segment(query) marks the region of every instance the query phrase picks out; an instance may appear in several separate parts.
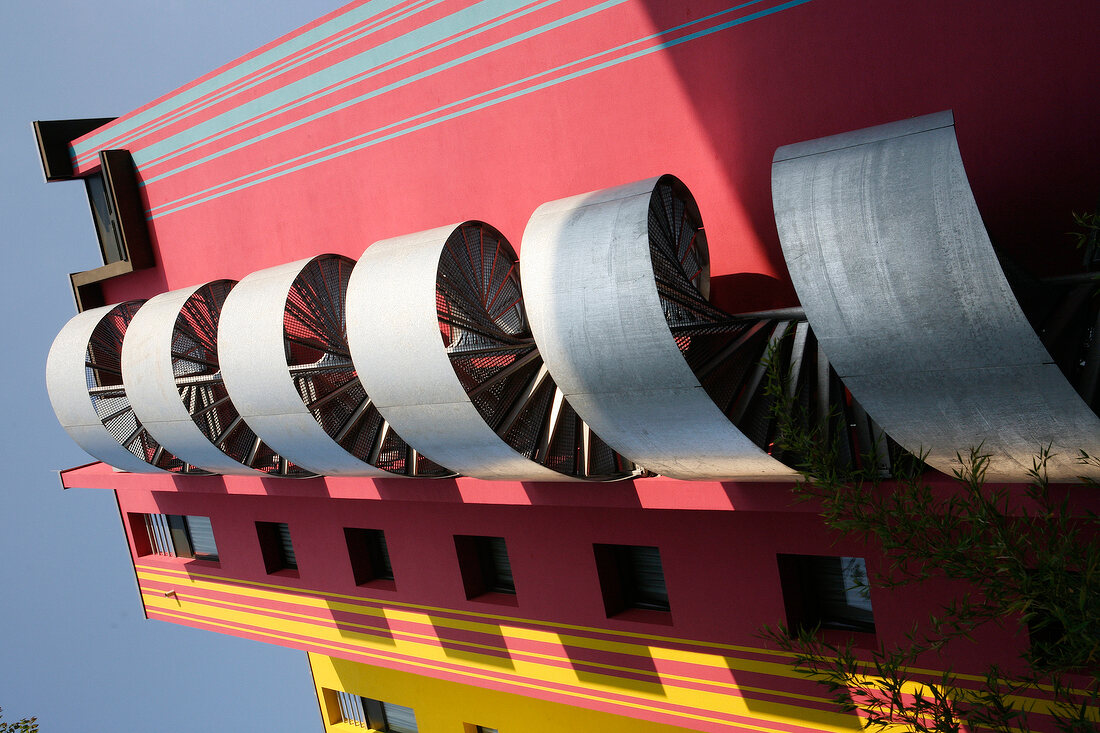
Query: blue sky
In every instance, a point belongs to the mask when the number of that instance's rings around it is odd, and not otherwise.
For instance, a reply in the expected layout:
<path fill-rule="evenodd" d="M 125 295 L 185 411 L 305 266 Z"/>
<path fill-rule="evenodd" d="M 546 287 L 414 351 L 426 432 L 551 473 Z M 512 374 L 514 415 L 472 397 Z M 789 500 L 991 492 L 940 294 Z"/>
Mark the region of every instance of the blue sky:
<path fill-rule="evenodd" d="M 77 183 L 45 184 L 31 128 L 31 120 L 114 116 L 125 113 L 341 5 L 337 0 L 122 0 L 23 2 L 8 0 L 0 5 L 0 136 L 4 161 L 0 205 L 5 219 L 3 313 L 5 409 L 0 414 L 0 448 L 7 478 L 0 490 L 0 699 L 5 722 L 36 714 L 48 733 L 219 731 L 319 731 L 321 724 L 304 653 L 144 619 L 113 495 L 106 491 L 61 490 L 56 471 L 91 460 L 61 431 L 50 408 L 44 386 L 44 364 L 49 345 L 61 326 L 75 313 L 66 273 L 98 266 L 98 249 L 83 187 Z"/>

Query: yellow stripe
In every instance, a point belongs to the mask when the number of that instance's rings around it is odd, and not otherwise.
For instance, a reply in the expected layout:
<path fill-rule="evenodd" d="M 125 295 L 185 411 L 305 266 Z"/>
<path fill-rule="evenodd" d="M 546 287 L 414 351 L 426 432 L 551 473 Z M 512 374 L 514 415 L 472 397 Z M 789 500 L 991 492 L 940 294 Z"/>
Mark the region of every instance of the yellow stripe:
<path fill-rule="evenodd" d="M 481 663 L 471 660 L 450 658 L 446 649 L 435 645 L 409 641 L 397 641 L 391 646 L 357 633 L 323 629 L 324 634 L 318 639 L 316 625 L 251 613 L 207 606 L 195 610 L 191 601 L 166 599 L 162 594 L 148 593 L 145 600 L 151 611 L 178 618 L 183 611 L 199 616 L 207 623 L 223 626 L 257 626 L 269 630 L 250 632 L 304 645 L 303 641 L 293 639 L 290 634 L 305 636 L 310 639 L 308 646 L 332 650 L 336 655 L 346 653 L 346 649 L 333 645 L 338 642 L 354 645 L 372 641 L 372 648 L 362 648 L 361 652 L 371 657 L 481 679 L 495 679 L 505 684 L 614 705 L 707 721 L 723 722 L 717 718 L 703 714 L 671 712 L 651 704 L 660 701 L 698 711 L 720 711 L 728 714 L 801 726 L 808 716 L 828 730 L 842 730 L 844 716 L 830 712 L 756 700 L 752 700 L 752 710 L 744 698 L 723 693 L 688 689 L 654 684 L 658 692 L 626 688 L 621 684 L 596 680 L 580 680 L 575 670 L 521 660 L 510 660 L 509 669 L 497 671 L 510 677 L 506 681 L 484 673 L 495 668 L 491 660 Z M 586 688 L 587 692 L 555 690 L 544 683 Z M 388 651 L 418 660 L 393 660 L 382 652 Z M 624 696 L 627 700 L 609 700 L 608 695 Z"/>
<path fill-rule="evenodd" d="M 635 656 L 652 657 L 654 649 L 660 652 L 658 658 L 666 661 L 696 664 L 724 669 L 731 669 L 802 679 L 792 672 L 789 663 L 760 662 L 732 657 L 721 657 L 703 652 L 695 652 L 568 635 L 564 636 L 553 632 L 440 617 L 401 610 L 409 608 L 475 617 L 470 612 L 411 604 L 386 602 L 386 608 L 373 608 L 360 605 L 323 600 L 325 595 L 362 601 L 359 597 L 320 593 L 301 596 L 302 590 L 267 584 L 248 583 L 298 592 L 290 594 L 229 586 L 222 578 L 211 582 L 197 581 L 196 577 L 214 577 L 163 572 L 160 568 L 139 566 L 139 576 L 158 574 L 171 575 L 173 583 L 182 580 L 197 588 L 231 593 L 250 598 L 379 617 L 408 622 L 503 636 L 506 629 L 510 638 L 553 644 L 559 644 Z M 690 640 L 631 633 L 615 630 L 534 621 L 504 616 L 486 615 L 482 617 L 515 623 L 526 623 L 650 641 L 656 640 L 719 650 L 735 650 L 791 658 L 789 654 L 764 649 L 698 642 Z M 155 577 L 147 577 L 153 581 L 165 582 Z"/>
<path fill-rule="evenodd" d="M 735 726 L 765 733 L 789 733 L 784 730 L 741 722 L 732 722 L 723 718 L 671 710 L 638 702 L 608 699 L 594 694 L 572 691 L 566 691 L 520 679 L 501 679 L 495 676 L 480 673 L 472 669 L 440 665 L 421 660 L 393 660 L 386 656 L 363 650 L 362 655 L 381 660 L 466 678 L 503 684 L 510 686 L 638 710 L 643 710 L 679 718 Z M 274 633 L 245 629 L 230 621 L 219 622 L 206 620 L 205 624 L 284 640 L 296 643 L 302 643 L 292 638 Z M 804 727 L 798 720 L 809 719 L 828 726 L 827 731 L 851 731 L 851 726 L 829 726 L 823 718 L 805 716 L 808 710 L 797 708 L 803 714 L 784 722 Z M 343 648 L 317 640 L 316 646 L 330 650 L 336 655 L 346 652 Z M 157 608 L 157 612 L 163 615 L 187 619 L 166 609 Z M 730 714 L 754 716 L 751 712 Z M 834 717 L 826 712 L 826 717 Z"/>
<path fill-rule="evenodd" d="M 138 570 L 169 575 L 186 580 L 205 578 L 221 585 L 228 583 L 268 588 L 295 594 L 307 594 L 309 598 L 335 598 L 361 602 L 384 603 L 387 607 L 406 608 L 429 612 L 447 613 L 479 619 L 489 619 L 515 623 L 523 623 L 554 628 L 671 643 L 683 643 L 719 649 L 791 658 L 789 653 L 761 648 L 725 644 L 714 642 L 700 643 L 673 637 L 635 633 L 611 629 L 529 619 L 512 616 L 477 613 L 461 610 L 351 595 L 318 591 L 268 583 L 223 577 L 153 566 L 137 565 Z M 281 594 L 272 594 L 272 600 L 286 600 Z M 984 680 L 984 676 L 974 678 Z M 357 605 L 358 610 L 364 608 Z M 934 670 L 929 673 L 938 674 Z"/>
<path fill-rule="evenodd" d="M 272 584 L 228 579 L 148 566 L 138 566 L 139 579 L 156 582 L 187 583 L 194 588 L 230 594 L 236 597 L 378 618 L 411 624 L 486 634 L 501 638 L 503 646 L 439 638 L 438 634 L 424 634 L 411 631 L 392 632 L 401 639 L 389 639 L 389 631 L 363 624 L 220 599 L 210 601 L 242 610 L 236 617 L 253 626 L 278 628 L 315 639 L 318 632 L 355 640 L 355 645 L 383 645 L 396 648 L 406 644 L 418 649 L 428 648 L 439 650 L 439 645 L 460 645 L 465 648 L 509 652 L 508 640 L 579 648 L 734 672 L 743 671 L 802 681 L 806 679 L 788 663 L 762 662 L 723 655 L 555 633 L 551 631 L 433 616 L 430 610 L 474 618 L 470 612 L 404 603 L 383 601 L 339 594 L 324 594 Z M 666 685 L 690 694 L 716 694 L 687 688 L 684 682 L 821 703 L 831 702 L 825 698 L 689 676 L 583 660 L 579 664 L 612 672 L 625 672 L 653 678 L 654 682 L 628 680 L 609 674 L 607 683 L 592 682 L 599 686 L 619 690 L 628 683 L 636 687 Z M 661 640 L 673 643 L 780 656 L 770 650 L 719 644 L 706 644 L 694 641 L 611 630 L 487 615 L 488 618 L 646 640 Z M 515 650 L 528 659 L 564 662 L 571 668 L 574 662 L 567 656 L 525 650 Z M 198 617 L 233 618 L 232 611 L 218 612 L 204 600 L 187 601 L 202 607 L 193 610 Z M 1034 711 L 1049 714 L 1052 706 L 1038 697 L 1012 696 L 1006 699 L 1033 707 Z M 486 667 L 500 664 L 500 657 L 473 651 L 451 650 L 452 654 L 483 658 L 472 662 Z M 163 594 L 141 592 L 146 605 L 167 613 Z M 546 679 L 548 665 L 533 661 L 518 662 L 532 667 L 535 679 Z M 928 693 L 924 683 L 908 682 L 904 689 L 907 694 Z M 381 608 L 325 599 L 325 596 L 380 604 Z M 984 677 L 957 674 L 957 678 L 984 681 Z M 274 613 L 304 621 L 290 621 L 270 616 Z M 326 621 L 344 627 L 344 631 L 323 626 Z M 908 672 L 935 675 L 936 671 L 912 669 Z M 400 652 L 420 657 L 424 652 Z M 345 627 L 365 629 L 364 634 Z M 596 677 L 600 673 L 584 673 Z"/>
<path fill-rule="evenodd" d="M 665 672 L 660 672 L 593 661 L 582 661 L 584 666 L 651 677 L 661 682 L 673 681 L 700 684 L 736 691 L 749 691 L 820 703 L 830 703 L 830 699 L 817 696 L 787 692 Z M 320 617 L 219 599 L 211 599 L 209 603 L 234 607 L 261 614 L 274 613 L 304 619 L 306 623 L 326 628 L 327 621 L 344 627 L 350 626 L 369 630 L 362 633 L 352 631 L 366 643 L 378 643 L 379 637 L 385 638 L 389 634 L 383 629 L 346 621 L 337 621 Z M 511 652 L 538 659 L 563 662 L 572 666 L 573 662 L 569 657 L 526 650 L 513 650 L 509 648 L 473 642 L 442 639 L 437 635 L 406 631 L 392 632 L 403 637 L 454 644 L 485 650 Z M 727 668 L 713 662 L 708 654 L 707 664 L 701 666 Z M 207 599 L 195 599 L 187 602 L 207 605 Z M 422 619 L 409 618 L 410 622 L 426 625 Z M 158 598 L 156 592 L 151 592 L 148 598 Z"/>

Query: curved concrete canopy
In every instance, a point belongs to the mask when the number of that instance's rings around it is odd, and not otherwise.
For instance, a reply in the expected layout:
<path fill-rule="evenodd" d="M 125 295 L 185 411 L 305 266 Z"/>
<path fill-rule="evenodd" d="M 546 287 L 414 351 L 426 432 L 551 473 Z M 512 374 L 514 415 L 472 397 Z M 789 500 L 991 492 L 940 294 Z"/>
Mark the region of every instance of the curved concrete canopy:
<path fill-rule="evenodd" d="M 194 422 L 181 398 L 173 366 L 173 345 L 177 319 L 187 300 L 205 285 L 199 285 L 160 294 L 149 300 L 138 312 L 130 324 L 122 351 L 122 365 L 123 379 L 135 413 L 152 435 L 171 452 L 192 464 L 211 472 L 225 474 L 252 475 L 263 472 L 250 468 L 226 455 L 207 438 Z"/>
<path fill-rule="evenodd" d="M 957 467 L 956 454 L 978 446 L 992 455 L 987 478 L 1000 481 L 1025 481 L 1039 447 L 1051 444 L 1057 454 L 1047 466 L 1051 481 L 1074 480 L 1086 471 L 1075 459 L 1078 449 L 1100 455 L 1100 420 L 1072 388 L 1043 346 L 1021 310 L 1000 267 L 970 189 L 956 139 L 952 113 L 945 112 L 780 148 L 775 154 L 772 172 L 773 202 L 783 251 L 796 289 L 821 344 L 842 380 L 877 423 L 910 452 L 928 451 L 927 463 L 946 473 Z"/>
<path fill-rule="evenodd" d="M 659 183 L 671 185 L 696 220 L 699 212 L 685 186 L 670 175 L 543 204 L 533 214 L 524 232 L 521 266 L 527 312 L 531 328 L 550 373 L 582 419 L 612 447 L 646 469 L 678 479 L 721 479 L 788 480 L 797 473 L 768 455 L 741 432 L 711 400 L 683 356 L 671 332 L 659 296 L 650 249 L 649 203 Z M 705 266 L 694 286 L 705 295 L 707 289 Z M 705 239 L 699 238 L 700 260 L 705 263 Z"/>
<path fill-rule="evenodd" d="M 437 310 L 437 281 L 441 255 L 448 239 L 462 223 L 377 242 L 370 246 L 354 268 L 347 292 L 348 339 L 353 359 L 364 387 L 385 419 L 408 443 L 433 461 L 468 476 L 486 479 L 564 481 L 570 478 L 530 460 L 505 443 L 484 420 L 456 374 L 442 338 Z"/>
<path fill-rule="evenodd" d="M 218 328 L 218 354 L 224 382 L 235 407 L 251 428 L 276 452 L 309 471 L 324 475 L 389 476 L 395 475 L 360 460 L 345 450 L 325 432 L 303 400 L 296 386 L 288 364 L 284 320 L 288 296 L 297 278 L 316 257 L 302 260 L 252 273 L 241 280 L 228 295 L 223 305 Z"/>
<path fill-rule="evenodd" d="M 131 452 L 107 429 L 89 393 L 87 366 L 89 344 L 96 329 L 118 309 L 135 304 L 131 302 L 92 309 L 78 314 L 65 325 L 54 340 L 47 359 L 46 372 L 46 385 L 55 414 L 64 429 L 80 447 L 97 459 L 122 470 L 141 473 L 166 472 Z M 121 396 L 113 398 L 112 410 L 126 410 L 127 393 L 121 384 L 117 386 Z M 135 419 L 132 428 L 136 432 L 142 425 Z"/>

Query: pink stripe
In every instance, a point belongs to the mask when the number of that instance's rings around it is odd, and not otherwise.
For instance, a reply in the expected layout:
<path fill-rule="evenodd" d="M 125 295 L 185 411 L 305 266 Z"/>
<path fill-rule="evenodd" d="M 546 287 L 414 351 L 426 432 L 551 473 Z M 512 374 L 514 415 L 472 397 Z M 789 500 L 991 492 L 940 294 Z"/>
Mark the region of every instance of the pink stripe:
<path fill-rule="evenodd" d="M 731 725 L 760 725 L 774 730 L 798 733 L 812 729 L 734 714 L 701 709 L 654 700 L 641 700 L 631 695 L 542 680 L 532 680 L 496 669 L 477 669 L 476 685 L 510 693 L 522 690 L 522 694 L 611 713 L 652 720 L 681 721 L 684 716 L 701 715 L 723 721 L 717 724 L 692 720 L 691 726 L 700 730 L 728 730 Z M 319 651 L 310 642 L 323 644 L 323 648 L 336 649 L 340 658 L 369 663 L 468 684 L 471 678 L 466 667 L 443 661 L 428 662 L 435 668 L 426 671 L 419 658 L 386 650 L 365 651 L 342 642 L 313 639 L 298 634 L 269 631 L 261 627 L 235 622 L 214 622 L 185 612 L 150 610 L 150 617 L 170 621 L 178 619 L 185 625 L 223 631 L 226 626 L 245 631 L 239 635 L 271 642 L 271 634 L 277 633 L 280 638 L 276 643 L 309 651 Z M 640 710 L 634 706 L 639 703 L 656 710 Z M 540 689 L 534 689 L 523 683 L 534 681 Z"/>

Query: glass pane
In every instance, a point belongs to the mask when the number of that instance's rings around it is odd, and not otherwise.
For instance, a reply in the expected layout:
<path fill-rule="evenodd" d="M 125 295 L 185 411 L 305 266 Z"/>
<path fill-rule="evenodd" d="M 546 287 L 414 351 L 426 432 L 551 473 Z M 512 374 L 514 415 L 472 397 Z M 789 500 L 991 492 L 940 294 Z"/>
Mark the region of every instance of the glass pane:
<path fill-rule="evenodd" d="M 418 730 L 413 709 L 408 707 L 397 705 L 391 703 L 383 702 L 382 704 L 385 714 L 388 730 L 394 733 L 417 733 Z"/>
<path fill-rule="evenodd" d="M 515 587 L 506 546 L 505 539 L 498 537 L 485 537 L 484 546 L 488 554 L 489 565 L 491 569 L 490 576 L 486 578 L 486 584 L 490 591 L 506 593 L 515 593 Z"/>
<path fill-rule="evenodd" d="M 813 582 L 820 611 L 820 623 L 823 627 L 859 631 L 874 631 L 874 620 L 870 596 L 867 587 L 866 565 L 864 558 L 811 556 L 807 559 L 812 566 Z"/>
<path fill-rule="evenodd" d="M 101 249 L 104 263 L 107 264 L 125 259 L 115 228 L 113 213 L 109 202 L 103 177 L 101 173 L 97 173 L 85 178 L 86 188 Z"/>
<path fill-rule="evenodd" d="M 291 569 L 297 569 L 296 557 L 290 536 L 289 528 L 287 523 L 277 523 L 277 528 L 285 567 Z"/>
<path fill-rule="evenodd" d="M 376 578 L 393 580 L 394 577 L 383 530 L 368 530 L 371 549 L 371 561 L 372 569 Z"/>
<path fill-rule="evenodd" d="M 185 516 L 194 556 L 197 559 L 213 561 L 218 561 L 218 552 L 209 518 L 202 516 Z"/>
<path fill-rule="evenodd" d="M 629 575 L 627 579 L 632 591 L 631 606 L 660 610 L 670 610 L 668 596 L 658 547 L 640 546 L 628 546 L 626 549 L 629 556 Z"/>

